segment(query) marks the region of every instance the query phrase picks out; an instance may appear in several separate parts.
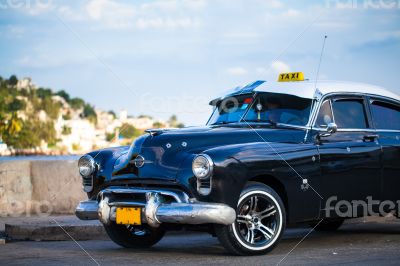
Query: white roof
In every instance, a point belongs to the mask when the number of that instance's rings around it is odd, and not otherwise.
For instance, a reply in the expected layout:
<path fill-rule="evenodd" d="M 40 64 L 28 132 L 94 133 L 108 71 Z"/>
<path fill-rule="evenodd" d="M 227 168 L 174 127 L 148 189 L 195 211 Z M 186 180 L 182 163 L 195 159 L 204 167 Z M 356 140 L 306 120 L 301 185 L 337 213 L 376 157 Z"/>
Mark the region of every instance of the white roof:
<path fill-rule="evenodd" d="M 350 82 L 334 81 L 318 81 L 317 86 L 318 91 L 323 95 L 331 93 L 359 93 L 375 95 L 382 96 L 394 99 L 400 102 L 400 96 L 390 91 L 378 86 L 371 85 L 359 83 Z M 298 82 L 266 82 L 257 87 L 254 91 L 265 92 L 280 93 L 289 94 L 304 98 L 308 98 L 312 99 L 316 94 L 315 85 L 315 81 L 300 81 Z"/>

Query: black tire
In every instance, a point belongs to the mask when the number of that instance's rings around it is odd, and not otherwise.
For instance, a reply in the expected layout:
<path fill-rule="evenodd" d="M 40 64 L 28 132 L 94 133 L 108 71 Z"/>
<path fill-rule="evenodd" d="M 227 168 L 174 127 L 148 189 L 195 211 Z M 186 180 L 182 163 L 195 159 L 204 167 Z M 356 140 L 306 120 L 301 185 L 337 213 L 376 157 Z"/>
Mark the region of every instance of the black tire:
<path fill-rule="evenodd" d="M 249 182 L 241 193 L 238 203 L 237 210 L 237 221 L 231 225 L 226 226 L 222 225 L 215 225 L 215 232 L 220 242 L 227 251 L 235 255 L 258 255 L 265 254 L 273 250 L 276 246 L 281 238 L 286 226 L 286 213 L 284 205 L 280 197 L 272 188 L 261 183 Z M 252 243 L 259 238 L 261 243 Z M 247 235 L 243 234 L 247 229 Z M 264 244 L 261 240 L 264 237 Z M 263 229 L 267 227 L 268 231 Z M 254 212 L 250 211 L 254 208 Z M 243 213 L 249 210 L 246 214 Z M 276 222 L 271 222 L 273 220 Z M 270 204 L 268 205 L 269 200 Z"/>
<path fill-rule="evenodd" d="M 109 224 L 111 225 L 104 225 L 105 230 L 108 235 L 112 241 L 121 246 L 127 248 L 133 248 L 137 249 L 144 248 L 148 248 L 156 244 L 161 240 L 165 233 L 164 229 L 158 228 L 152 228 L 146 225 L 139 226 L 121 225 L 114 223 Z"/>
<path fill-rule="evenodd" d="M 310 225 L 313 227 L 315 227 L 314 230 L 317 231 L 335 231 L 340 228 L 343 224 L 344 223 L 344 219 L 335 219 L 333 220 L 324 220 L 318 224 L 319 221 L 311 223 Z"/>

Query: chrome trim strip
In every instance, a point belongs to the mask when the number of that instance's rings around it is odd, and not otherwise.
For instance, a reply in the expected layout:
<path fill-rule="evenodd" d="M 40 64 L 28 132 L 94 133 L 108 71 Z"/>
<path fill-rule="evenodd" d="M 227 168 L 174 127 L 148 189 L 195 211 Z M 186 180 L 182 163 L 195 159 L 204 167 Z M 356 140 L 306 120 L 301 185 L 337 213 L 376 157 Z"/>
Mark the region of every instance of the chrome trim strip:
<path fill-rule="evenodd" d="M 189 202 L 189 198 L 187 194 L 185 192 L 181 191 L 168 190 L 160 189 L 152 189 L 132 188 L 110 188 L 104 190 L 100 192 L 100 199 L 102 195 L 102 194 L 106 193 L 121 194 L 145 194 L 149 192 L 153 192 L 172 197 L 174 198 L 176 202 Z"/>
<path fill-rule="evenodd" d="M 310 129 L 310 127 L 306 125 L 307 126 L 301 126 L 288 124 L 282 123 L 277 123 L 277 126 L 283 126 L 296 129 L 306 129 L 304 130 Z"/>
<path fill-rule="evenodd" d="M 379 95 L 367 95 L 367 96 L 373 99 L 369 99 L 373 102 L 374 101 L 381 101 L 383 100 L 391 102 L 393 104 L 395 104 L 400 105 L 400 101 L 399 101 L 395 99 Z"/>
<path fill-rule="evenodd" d="M 350 129 L 338 129 L 337 132 L 375 132 L 378 130 L 372 129 L 354 129 L 348 128 Z M 316 128 L 312 128 L 315 130 L 320 131 L 326 131 L 326 128 L 314 127 Z"/>
<path fill-rule="evenodd" d="M 345 129 L 338 129 L 337 132 L 376 132 L 376 130 L 374 129 L 369 129 L 371 128 L 365 129 L 359 129 L 351 128 L 347 128 Z"/>
<path fill-rule="evenodd" d="M 130 202 L 126 201 L 118 201 L 116 202 L 110 202 L 108 205 L 111 207 L 115 206 L 120 207 L 144 207 L 146 204 L 142 202 L 133 202 L 135 201 Z"/>
<path fill-rule="evenodd" d="M 400 133 L 400 130 L 396 130 L 386 129 L 376 129 L 377 132 L 381 132 L 396 133 Z"/>

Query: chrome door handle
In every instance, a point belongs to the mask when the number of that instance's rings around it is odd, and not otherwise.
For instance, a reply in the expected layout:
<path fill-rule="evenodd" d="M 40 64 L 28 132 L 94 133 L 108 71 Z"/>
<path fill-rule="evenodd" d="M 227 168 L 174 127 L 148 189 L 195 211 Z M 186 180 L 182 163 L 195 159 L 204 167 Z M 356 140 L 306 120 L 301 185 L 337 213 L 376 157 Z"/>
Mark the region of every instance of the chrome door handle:
<path fill-rule="evenodd" d="M 364 141 L 368 141 L 367 140 L 371 141 L 375 141 L 379 136 L 380 135 L 372 134 L 368 134 L 370 135 L 366 135 L 363 137 Z"/>

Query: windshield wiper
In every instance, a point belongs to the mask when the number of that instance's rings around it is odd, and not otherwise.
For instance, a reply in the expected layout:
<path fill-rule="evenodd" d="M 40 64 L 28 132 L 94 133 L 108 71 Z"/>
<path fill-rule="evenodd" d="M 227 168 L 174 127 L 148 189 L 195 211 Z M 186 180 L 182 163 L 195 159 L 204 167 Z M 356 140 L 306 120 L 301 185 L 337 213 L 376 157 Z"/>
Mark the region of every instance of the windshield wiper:
<path fill-rule="evenodd" d="M 226 124 L 235 123 L 235 122 L 221 121 L 219 122 L 217 122 L 210 125 L 222 125 Z"/>
<path fill-rule="evenodd" d="M 263 123 L 267 123 L 273 126 L 274 127 L 278 126 L 277 125 L 277 123 L 269 119 L 265 120 L 259 120 L 255 119 L 251 120 L 247 120 L 243 119 L 244 122 L 256 122 Z"/>

